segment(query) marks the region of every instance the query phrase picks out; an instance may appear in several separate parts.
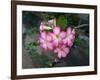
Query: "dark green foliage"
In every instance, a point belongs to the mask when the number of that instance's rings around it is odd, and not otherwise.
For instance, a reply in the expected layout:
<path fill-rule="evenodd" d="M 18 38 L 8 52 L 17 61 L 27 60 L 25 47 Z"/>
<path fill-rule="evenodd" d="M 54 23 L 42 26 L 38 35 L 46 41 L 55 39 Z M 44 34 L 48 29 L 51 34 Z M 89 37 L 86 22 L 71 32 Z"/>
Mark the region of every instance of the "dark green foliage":
<path fill-rule="evenodd" d="M 67 25 L 67 20 L 65 16 L 64 15 L 60 15 L 58 19 L 57 20 L 56 24 L 57 26 L 61 26 L 62 29 L 65 30 Z"/>
<path fill-rule="evenodd" d="M 68 25 L 78 26 L 77 25 L 79 24 L 79 20 L 80 20 L 77 15 L 78 14 L 71 14 L 67 16 Z"/>
<path fill-rule="evenodd" d="M 25 47 L 29 53 L 32 53 L 35 49 L 36 51 L 36 46 L 37 46 L 35 42 L 32 43 L 30 43 L 25 46 Z M 34 44 L 35 43 L 35 46 Z"/>
<path fill-rule="evenodd" d="M 46 21 L 56 18 L 54 14 L 52 13 L 41 13 L 42 17 L 43 17 L 44 21 Z"/>
<path fill-rule="evenodd" d="M 23 11 L 23 15 L 22 18 L 23 24 L 28 25 L 26 26 L 27 28 L 32 27 L 38 27 L 39 25 L 39 23 L 41 19 L 41 17 L 40 17 L 36 14 L 34 13 L 36 12 L 28 11 Z"/>
<path fill-rule="evenodd" d="M 28 30 L 27 28 L 27 33 L 28 35 L 32 35 L 33 33 L 33 28 L 31 26 Z"/>
<path fill-rule="evenodd" d="M 79 38 L 79 34 L 77 30 L 75 30 L 75 45 L 78 46 L 80 45 L 81 41 Z"/>
<path fill-rule="evenodd" d="M 35 34 L 39 33 L 39 29 L 35 27 L 30 27 L 29 29 L 28 27 L 26 34 L 30 36 L 34 34 Z"/>
<path fill-rule="evenodd" d="M 38 53 L 34 51 L 35 52 L 31 53 L 31 56 L 33 60 L 34 65 L 39 68 L 48 67 L 50 67 L 51 62 L 49 60 L 47 56 L 43 54 L 38 54 Z"/>
<path fill-rule="evenodd" d="M 77 46 L 80 45 L 81 41 L 79 38 L 75 38 L 75 43 Z"/>
<path fill-rule="evenodd" d="M 38 54 L 38 43 L 34 42 L 30 43 L 26 46 L 26 48 L 28 52 L 29 53 L 30 53 L 32 59 L 35 66 L 40 68 L 45 67 L 50 67 L 52 63 L 53 62 L 50 62 L 49 58 L 43 53 L 41 51 L 41 55 L 39 52 Z"/>

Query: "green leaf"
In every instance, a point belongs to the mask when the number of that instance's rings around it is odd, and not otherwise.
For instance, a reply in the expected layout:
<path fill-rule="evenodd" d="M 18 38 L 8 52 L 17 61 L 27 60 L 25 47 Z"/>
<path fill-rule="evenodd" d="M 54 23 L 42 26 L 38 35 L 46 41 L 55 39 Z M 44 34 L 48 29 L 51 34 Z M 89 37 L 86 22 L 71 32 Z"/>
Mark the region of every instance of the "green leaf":
<path fill-rule="evenodd" d="M 31 42 L 27 44 L 26 43 L 25 47 L 29 53 L 31 53 L 36 50 L 37 50 L 38 43 L 36 42 Z"/>
<path fill-rule="evenodd" d="M 26 45 L 26 48 L 32 59 L 34 66 L 38 68 L 48 67 L 52 67 L 50 65 L 53 63 L 50 61 L 48 56 L 44 54 L 39 54 L 38 49 L 38 43 L 36 42 L 30 42 L 30 43 Z"/>
<path fill-rule="evenodd" d="M 75 38 L 75 43 L 77 46 L 81 44 L 81 40 L 77 38 Z"/>
<path fill-rule="evenodd" d="M 57 24 L 56 22 L 57 25 L 62 27 L 62 29 L 65 29 L 67 25 L 67 20 L 65 16 L 64 15 L 60 15 L 57 20 Z"/>
<path fill-rule="evenodd" d="M 47 56 L 43 54 L 38 54 L 37 52 L 33 52 L 31 56 L 32 56 L 33 63 L 38 66 L 35 66 L 41 68 L 46 67 L 50 67 L 50 64 L 52 64 L 49 60 Z"/>
<path fill-rule="evenodd" d="M 31 36 L 33 33 L 33 28 L 29 28 L 28 30 L 27 28 L 27 34 Z"/>

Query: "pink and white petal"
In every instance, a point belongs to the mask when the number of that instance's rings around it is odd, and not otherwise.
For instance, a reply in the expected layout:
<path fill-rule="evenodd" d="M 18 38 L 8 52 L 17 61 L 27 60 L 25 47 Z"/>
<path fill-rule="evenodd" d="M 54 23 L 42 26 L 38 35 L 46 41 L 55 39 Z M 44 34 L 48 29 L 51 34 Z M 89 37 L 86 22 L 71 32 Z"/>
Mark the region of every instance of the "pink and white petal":
<path fill-rule="evenodd" d="M 61 39 L 62 38 L 65 38 L 66 36 L 66 32 L 62 31 L 60 34 Z"/>
<path fill-rule="evenodd" d="M 58 53 L 58 58 L 61 58 L 62 56 L 62 52 L 60 50 Z"/>
<path fill-rule="evenodd" d="M 53 45 L 57 47 L 59 43 L 59 41 L 57 40 L 53 40 Z"/>
<path fill-rule="evenodd" d="M 71 34 L 71 30 L 72 31 L 71 27 L 68 27 L 67 30 L 67 34 Z"/>
<path fill-rule="evenodd" d="M 48 35 L 52 36 L 54 34 L 52 32 L 48 32 Z"/>
<path fill-rule="evenodd" d="M 71 42 L 70 45 L 70 47 L 73 46 L 73 42 Z"/>
<path fill-rule="evenodd" d="M 63 44 L 67 44 L 68 40 L 67 42 L 67 39 L 63 39 L 62 42 L 63 40 Z"/>
<path fill-rule="evenodd" d="M 41 47 L 45 49 L 46 50 L 47 50 L 47 46 L 44 42 L 44 44 L 41 44 Z"/>
<path fill-rule="evenodd" d="M 60 33 L 60 27 L 54 27 L 53 30 L 54 34 L 59 35 Z"/>
<path fill-rule="evenodd" d="M 40 31 L 42 31 L 43 30 L 43 26 L 41 24 L 40 26 Z"/>
<path fill-rule="evenodd" d="M 72 32 L 73 35 L 75 35 L 75 29 L 73 29 Z"/>
<path fill-rule="evenodd" d="M 47 41 L 52 41 L 52 36 L 49 34 L 47 34 Z"/>
<path fill-rule="evenodd" d="M 72 42 L 74 42 L 75 36 L 74 37 L 72 40 Z"/>
<path fill-rule="evenodd" d="M 45 22 L 43 21 L 42 20 L 41 25 L 45 25 Z"/>
<path fill-rule="evenodd" d="M 67 48 L 64 48 L 64 52 L 66 53 L 66 56 L 69 52 L 69 48 L 65 47 Z"/>
<path fill-rule="evenodd" d="M 71 40 L 70 36 L 66 38 L 67 42 L 70 43 L 71 41 Z"/>
<path fill-rule="evenodd" d="M 71 41 L 70 42 L 69 40 L 68 45 L 70 48 L 73 44 L 73 42 Z"/>
<path fill-rule="evenodd" d="M 67 53 L 66 55 L 66 52 L 62 51 L 62 57 L 66 57 Z"/>
<path fill-rule="evenodd" d="M 54 51 L 56 53 L 60 51 L 60 49 L 59 48 L 55 48 Z"/>
<path fill-rule="evenodd" d="M 75 39 L 75 35 L 74 34 L 73 41 Z"/>
<path fill-rule="evenodd" d="M 45 39 L 46 39 L 46 32 L 44 31 L 40 33 L 42 38 Z"/>
<path fill-rule="evenodd" d="M 53 44 L 48 42 L 47 45 L 47 46 L 49 50 L 53 50 Z"/>
<path fill-rule="evenodd" d="M 44 43 L 45 42 L 44 39 L 40 38 L 39 41 L 40 43 Z"/>
<path fill-rule="evenodd" d="M 59 39 L 59 47 L 61 45 L 62 46 L 64 44 L 62 39 Z"/>
<path fill-rule="evenodd" d="M 48 32 L 48 35 L 50 35 L 53 41 L 55 34 L 51 32 Z"/>
<path fill-rule="evenodd" d="M 44 27 L 45 23 L 43 22 L 41 22 L 40 27 L 40 31 L 44 30 Z"/>
<path fill-rule="evenodd" d="M 71 40 L 74 39 L 74 35 L 72 34 L 69 35 L 69 36 Z"/>

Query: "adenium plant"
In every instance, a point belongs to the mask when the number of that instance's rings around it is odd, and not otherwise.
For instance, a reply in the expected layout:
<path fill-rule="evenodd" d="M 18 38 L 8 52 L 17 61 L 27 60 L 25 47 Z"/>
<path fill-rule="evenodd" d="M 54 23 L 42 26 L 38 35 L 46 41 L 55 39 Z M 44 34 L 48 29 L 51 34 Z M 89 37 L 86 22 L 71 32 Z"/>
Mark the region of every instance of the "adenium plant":
<path fill-rule="evenodd" d="M 40 34 L 39 39 L 40 47 L 46 51 L 49 51 L 47 50 L 55 52 L 53 53 L 58 55 L 57 56 L 59 59 L 63 57 L 66 57 L 70 51 L 71 46 L 72 47 L 75 37 L 75 30 L 71 27 L 70 26 L 65 29 L 67 30 L 62 30 L 62 27 L 61 26 L 57 26 L 56 24 L 56 20 L 54 19 L 50 20 L 47 22 L 43 22 L 45 21 L 41 22 L 40 27 Z"/>

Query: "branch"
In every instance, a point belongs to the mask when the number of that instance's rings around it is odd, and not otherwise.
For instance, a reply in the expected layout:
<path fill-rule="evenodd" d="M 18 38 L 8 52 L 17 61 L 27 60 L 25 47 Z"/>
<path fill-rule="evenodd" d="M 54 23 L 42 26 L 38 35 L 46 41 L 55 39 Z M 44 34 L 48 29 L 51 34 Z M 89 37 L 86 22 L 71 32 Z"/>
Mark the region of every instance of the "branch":
<path fill-rule="evenodd" d="M 89 25 L 90 24 L 84 24 L 80 25 L 76 26 L 78 27 L 74 27 L 75 29 L 85 27 Z"/>

